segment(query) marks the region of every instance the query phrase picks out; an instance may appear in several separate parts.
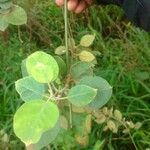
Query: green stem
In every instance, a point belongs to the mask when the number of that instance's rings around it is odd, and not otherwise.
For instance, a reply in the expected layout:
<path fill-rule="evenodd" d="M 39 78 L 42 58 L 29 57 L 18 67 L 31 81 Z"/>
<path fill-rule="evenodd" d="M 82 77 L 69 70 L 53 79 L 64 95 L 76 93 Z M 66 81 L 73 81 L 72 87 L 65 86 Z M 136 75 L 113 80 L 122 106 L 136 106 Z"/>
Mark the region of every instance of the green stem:
<path fill-rule="evenodd" d="M 65 30 L 65 40 L 66 54 L 66 62 L 68 70 L 69 70 L 69 54 L 68 41 L 68 17 L 67 4 L 67 0 L 64 0 L 64 16 Z"/>
<path fill-rule="evenodd" d="M 67 4 L 67 0 L 64 0 L 64 15 L 65 29 L 65 40 L 66 54 L 66 61 L 68 72 L 69 72 L 70 63 L 69 58 L 69 54 L 68 39 L 68 17 Z M 70 120 L 70 126 L 72 129 L 72 108 L 71 104 L 69 104 L 69 108 Z"/>

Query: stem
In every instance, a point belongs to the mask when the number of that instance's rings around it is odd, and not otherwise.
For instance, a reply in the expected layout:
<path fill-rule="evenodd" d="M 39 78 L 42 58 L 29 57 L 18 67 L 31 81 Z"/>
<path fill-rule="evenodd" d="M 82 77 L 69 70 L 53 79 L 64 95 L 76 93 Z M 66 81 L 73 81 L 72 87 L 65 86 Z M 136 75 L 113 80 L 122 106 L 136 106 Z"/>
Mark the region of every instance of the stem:
<path fill-rule="evenodd" d="M 69 70 L 69 54 L 68 41 L 68 17 L 67 4 L 67 0 L 64 0 L 64 16 L 65 30 L 65 40 L 66 54 L 66 62 L 68 70 Z"/>
<path fill-rule="evenodd" d="M 128 132 L 130 133 L 128 133 L 131 140 L 136 150 L 138 150 L 137 145 L 136 147 L 136 143 L 135 143 L 130 131 Z M 112 118 L 120 123 L 127 129 L 128 129 L 128 128 L 124 122 L 120 121 L 114 117 L 110 117 Z"/>
<path fill-rule="evenodd" d="M 58 100 L 65 100 L 69 97 L 55 97 L 57 101 Z"/>

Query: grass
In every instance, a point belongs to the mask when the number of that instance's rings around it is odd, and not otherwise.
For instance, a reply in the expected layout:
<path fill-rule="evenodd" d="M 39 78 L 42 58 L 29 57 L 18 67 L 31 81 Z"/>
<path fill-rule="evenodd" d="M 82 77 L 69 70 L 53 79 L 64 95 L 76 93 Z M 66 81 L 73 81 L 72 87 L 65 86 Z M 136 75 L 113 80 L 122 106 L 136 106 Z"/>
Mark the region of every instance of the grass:
<path fill-rule="evenodd" d="M 70 25 L 73 36 L 77 43 L 82 36 L 88 33 L 96 33 L 96 39 L 92 50 L 97 50 L 101 52 L 101 55 L 97 58 L 98 64 L 96 67 L 95 73 L 105 78 L 113 87 L 113 95 L 107 106 L 116 108 L 120 110 L 126 118 L 130 119 L 136 122 L 138 121 L 142 123 L 142 127 L 138 130 L 131 133 L 134 141 L 139 150 L 143 150 L 150 147 L 150 105 L 149 101 L 150 97 L 150 78 L 149 69 L 150 61 L 149 62 L 150 54 L 150 35 L 147 33 L 135 27 L 128 23 L 121 9 L 113 6 L 101 7 L 95 6 L 81 15 L 76 15 L 70 14 Z M 21 77 L 20 65 L 22 60 L 29 54 L 37 50 L 42 50 L 53 54 L 54 49 L 61 44 L 64 43 L 64 27 L 62 13 L 63 11 L 49 2 L 45 2 L 34 4 L 26 5 L 20 2 L 26 9 L 29 14 L 29 22 L 27 26 L 23 26 L 18 29 L 17 27 L 10 27 L 8 31 L 9 36 L 1 33 L 0 54 L 0 59 L 1 63 L 0 68 L 0 129 L 3 129 L 10 139 L 6 143 L 1 140 L 0 145 L 1 143 L 0 149 L 5 149 L 8 145 L 11 150 L 23 149 L 23 145 L 15 136 L 12 129 L 12 123 L 13 115 L 17 109 L 22 103 L 14 88 L 14 82 Z M 110 132 L 102 132 L 102 126 L 98 125 L 94 125 L 90 138 L 90 142 L 88 147 L 84 148 L 76 144 L 71 131 L 67 133 L 63 141 L 61 140 L 55 143 L 59 148 L 58 149 L 70 150 L 71 149 L 81 149 L 91 150 L 98 141 L 102 142 L 104 140 L 103 145 L 103 149 L 113 150 L 122 149 L 130 149 L 134 150 L 135 148 L 131 139 L 128 135 L 122 135 L 120 131 L 117 135 Z"/>

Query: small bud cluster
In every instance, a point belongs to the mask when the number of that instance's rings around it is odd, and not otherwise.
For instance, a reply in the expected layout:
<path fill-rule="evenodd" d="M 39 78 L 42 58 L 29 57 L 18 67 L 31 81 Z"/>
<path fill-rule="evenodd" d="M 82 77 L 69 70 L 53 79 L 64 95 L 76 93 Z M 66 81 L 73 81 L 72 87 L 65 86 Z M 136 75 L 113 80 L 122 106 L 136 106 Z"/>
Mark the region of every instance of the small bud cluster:
<path fill-rule="evenodd" d="M 138 123 L 134 123 L 131 121 L 127 121 L 126 118 L 124 118 L 122 114 L 119 110 L 115 109 L 115 111 L 113 108 L 107 109 L 109 108 L 105 107 L 101 109 L 97 111 L 96 110 L 93 114 L 95 119 L 95 122 L 99 124 L 103 124 L 105 125 L 103 129 L 103 131 L 105 131 L 109 130 L 113 132 L 113 133 L 117 133 L 120 127 L 123 127 L 123 131 L 122 131 L 125 135 L 125 133 L 129 133 L 131 129 L 136 129 L 136 130 L 140 128 L 142 124 L 143 123 L 137 122 Z"/>

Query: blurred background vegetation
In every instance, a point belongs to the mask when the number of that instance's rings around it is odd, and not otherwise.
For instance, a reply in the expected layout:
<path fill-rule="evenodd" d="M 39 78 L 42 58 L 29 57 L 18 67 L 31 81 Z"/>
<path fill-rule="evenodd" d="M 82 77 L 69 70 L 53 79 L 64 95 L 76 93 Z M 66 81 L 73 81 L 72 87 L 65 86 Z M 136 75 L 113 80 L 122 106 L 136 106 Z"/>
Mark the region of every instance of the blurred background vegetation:
<path fill-rule="evenodd" d="M 97 57 L 98 63 L 95 70 L 95 73 L 105 78 L 113 87 L 113 95 L 107 106 L 116 108 L 121 111 L 126 118 L 135 122 L 141 122 L 142 126 L 139 130 L 132 132 L 132 137 L 139 150 L 150 150 L 150 35 L 144 31 L 133 26 L 126 18 L 124 13 L 119 7 L 110 5 L 105 7 L 98 6 L 94 6 L 82 14 L 78 15 L 70 13 L 69 16 L 70 31 L 77 44 L 81 37 L 86 34 L 96 34 L 96 39 L 93 46 L 93 50 L 97 50 L 102 54 Z M 64 43 L 64 34 L 63 9 L 58 8 L 53 2 L 44 0 L 40 1 L 34 0 L 25 0 L 16 2 L 25 9 L 28 14 L 28 24 L 20 27 L 10 26 L 6 32 L 0 32 L 0 150 L 10 149 L 11 150 L 19 150 L 24 149 L 23 145 L 16 137 L 13 132 L 12 125 L 13 114 L 14 114 L 16 110 L 22 103 L 14 87 L 14 82 L 21 77 L 20 65 L 22 60 L 28 56 L 28 55 L 37 50 L 41 50 L 53 54 L 56 47 Z M 72 135 L 73 130 L 66 132 L 62 139 L 56 140 L 53 146 L 53 149 L 64 150 L 100 150 L 96 146 L 101 144 L 105 150 L 134 150 L 135 148 L 131 139 L 128 135 L 124 135 L 120 132 L 113 134 L 110 132 L 102 132 L 102 126 L 94 124 L 91 132 L 89 145 L 85 147 L 78 145 Z"/>

